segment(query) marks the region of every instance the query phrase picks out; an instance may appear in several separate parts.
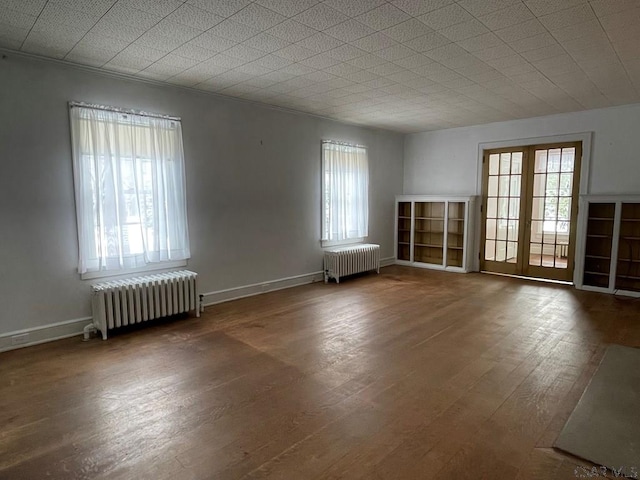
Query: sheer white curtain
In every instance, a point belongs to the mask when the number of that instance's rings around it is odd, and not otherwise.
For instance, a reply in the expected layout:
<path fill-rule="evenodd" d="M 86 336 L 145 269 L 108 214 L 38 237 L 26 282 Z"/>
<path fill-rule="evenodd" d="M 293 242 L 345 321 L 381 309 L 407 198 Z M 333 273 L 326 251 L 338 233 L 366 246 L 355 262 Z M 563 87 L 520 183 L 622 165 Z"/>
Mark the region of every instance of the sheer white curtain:
<path fill-rule="evenodd" d="M 368 236 L 368 165 L 367 150 L 363 147 L 326 141 L 322 143 L 324 179 L 324 197 L 323 201 L 324 217 L 322 238 L 323 244 L 331 244 L 348 243 L 358 241 Z"/>
<path fill-rule="evenodd" d="M 190 257 L 186 210 L 184 161 L 180 120 L 83 106 L 72 104 L 70 110 L 76 203 L 79 241 L 79 272 L 122 272 L 164 262 L 184 260 Z"/>

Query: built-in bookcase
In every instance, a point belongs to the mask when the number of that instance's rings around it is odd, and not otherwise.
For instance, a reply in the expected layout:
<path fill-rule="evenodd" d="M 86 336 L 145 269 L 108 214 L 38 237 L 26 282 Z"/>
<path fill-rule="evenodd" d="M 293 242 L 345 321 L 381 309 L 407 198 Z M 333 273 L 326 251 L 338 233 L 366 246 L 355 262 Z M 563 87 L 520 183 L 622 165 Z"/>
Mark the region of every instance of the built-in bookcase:
<path fill-rule="evenodd" d="M 620 228 L 618 248 L 618 255 L 615 282 L 615 288 L 618 290 L 640 292 L 640 203 L 621 203 L 621 209 Z"/>
<path fill-rule="evenodd" d="M 640 197 L 594 196 L 586 196 L 581 199 L 582 211 L 586 212 L 583 223 L 585 229 L 583 250 L 578 278 L 581 282 L 578 287 L 591 290 L 640 296 Z"/>
<path fill-rule="evenodd" d="M 451 269 L 461 271 L 468 271 L 470 267 L 468 241 L 471 232 L 470 219 L 471 207 L 474 203 L 474 197 L 412 196 L 397 196 L 396 241 L 396 263 L 431 268 Z"/>
<path fill-rule="evenodd" d="M 410 261 L 411 253 L 411 230 L 412 208 L 411 202 L 397 202 L 397 219 L 396 240 L 397 258 L 403 260 Z"/>
<path fill-rule="evenodd" d="M 584 263 L 583 283 L 590 286 L 608 288 L 611 268 L 611 257 L 613 241 L 613 232 L 615 212 L 615 203 L 590 203 L 588 206 L 588 213 Z"/>

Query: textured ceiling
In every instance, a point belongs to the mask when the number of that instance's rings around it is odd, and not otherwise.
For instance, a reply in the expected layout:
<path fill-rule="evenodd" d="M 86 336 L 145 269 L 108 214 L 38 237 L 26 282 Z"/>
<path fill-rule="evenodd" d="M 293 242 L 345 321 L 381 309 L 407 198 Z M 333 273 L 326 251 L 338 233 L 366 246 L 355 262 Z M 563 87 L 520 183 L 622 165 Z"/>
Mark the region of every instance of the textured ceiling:
<path fill-rule="evenodd" d="M 353 123 L 406 132 L 422 131 L 640 102 L 640 0 L 147 0 L 0 0 L 0 47 L 22 51 L 136 76 L 307 112 Z"/>

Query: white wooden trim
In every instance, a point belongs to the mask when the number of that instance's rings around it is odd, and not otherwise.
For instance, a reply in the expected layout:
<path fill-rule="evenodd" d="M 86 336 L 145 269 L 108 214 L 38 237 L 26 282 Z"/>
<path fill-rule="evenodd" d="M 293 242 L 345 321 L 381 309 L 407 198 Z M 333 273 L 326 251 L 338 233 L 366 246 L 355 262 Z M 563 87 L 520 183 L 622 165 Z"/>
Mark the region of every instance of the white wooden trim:
<path fill-rule="evenodd" d="M 83 317 L 83 318 L 68 320 L 47 325 L 28 328 L 0 334 L 0 352 L 2 352 L 39 344 L 83 334 L 83 329 L 86 324 L 92 321 L 92 317 Z M 24 343 L 12 345 L 12 336 L 28 334 L 28 340 Z"/>

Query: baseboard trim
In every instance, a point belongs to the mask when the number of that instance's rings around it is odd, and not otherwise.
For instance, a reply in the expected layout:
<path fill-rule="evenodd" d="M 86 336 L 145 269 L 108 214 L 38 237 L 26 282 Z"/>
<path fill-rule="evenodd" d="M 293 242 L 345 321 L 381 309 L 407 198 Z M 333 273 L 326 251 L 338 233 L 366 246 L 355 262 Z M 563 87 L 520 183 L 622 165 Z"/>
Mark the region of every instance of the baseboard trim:
<path fill-rule="evenodd" d="M 323 281 L 323 271 L 310 273 L 258 283 L 205 293 L 202 294 L 205 299 L 202 306 L 209 306 L 225 302 L 257 295 L 268 292 L 280 290 L 317 282 Z"/>
<path fill-rule="evenodd" d="M 92 317 L 84 317 L 82 318 L 59 322 L 44 326 L 36 327 L 0 334 L 0 352 L 8 351 L 66 338 L 83 334 L 83 328 L 92 321 Z M 20 336 L 28 335 L 23 339 L 23 343 L 13 344 L 13 337 Z"/>
<path fill-rule="evenodd" d="M 395 257 L 389 257 L 380 260 L 380 266 L 383 267 L 390 266 L 395 264 Z"/>

